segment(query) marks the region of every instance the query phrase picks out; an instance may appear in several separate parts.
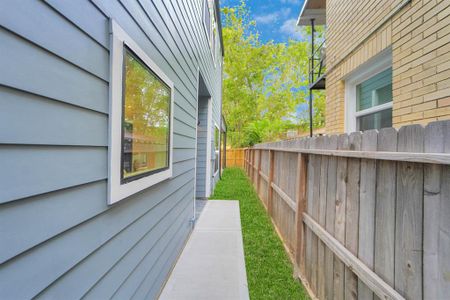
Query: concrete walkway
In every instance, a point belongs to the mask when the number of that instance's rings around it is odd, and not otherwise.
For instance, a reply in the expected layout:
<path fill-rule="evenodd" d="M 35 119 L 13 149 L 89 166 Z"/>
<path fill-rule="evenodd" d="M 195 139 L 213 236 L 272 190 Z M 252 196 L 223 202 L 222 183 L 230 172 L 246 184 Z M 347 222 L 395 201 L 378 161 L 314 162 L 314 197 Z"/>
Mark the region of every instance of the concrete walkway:
<path fill-rule="evenodd" d="M 238 201 L 207 201 L 202 211 L 192 234 L 160 296 L 161 300 L 176 300 L 181 299 L 186 300 L 193 299 L 197 300 L 208 299 L 249 299 L 246 274 Z"/>

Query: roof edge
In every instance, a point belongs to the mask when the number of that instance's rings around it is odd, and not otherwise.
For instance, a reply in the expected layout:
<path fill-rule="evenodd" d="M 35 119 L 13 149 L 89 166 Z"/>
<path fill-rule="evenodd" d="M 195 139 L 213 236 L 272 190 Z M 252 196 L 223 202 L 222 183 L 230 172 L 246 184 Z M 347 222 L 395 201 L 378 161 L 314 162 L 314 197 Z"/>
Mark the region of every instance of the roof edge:
<path fill-rule="evenodd" d="M 299 26 L 307 26 L 311 25 L 311 20 L 315 20 L 315 24 L 318 25 L 325 25 L 326 23 L 326 9 L 324 8 L 307 8 L 310 7 L 314 7 L 314 5 L 310 5 L 315 0 L 305 0 L 305 1 L 298 17 L 296 25 Z M 320 4 L 319 7 L 321 6 Z"/>

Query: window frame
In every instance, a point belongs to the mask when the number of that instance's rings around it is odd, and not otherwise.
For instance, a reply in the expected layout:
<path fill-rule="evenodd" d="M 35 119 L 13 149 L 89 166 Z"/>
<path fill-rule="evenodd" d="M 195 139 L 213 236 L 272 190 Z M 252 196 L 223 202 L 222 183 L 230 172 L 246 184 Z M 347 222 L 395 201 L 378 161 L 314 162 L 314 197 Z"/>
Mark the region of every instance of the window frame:
<path fill-rule="evenodd" d="M 209 0 L 203 0 L 202 11 L 203 11 L 202 16 L 202 22 L 205 33 L 206 37 L 207 36 L 208 42 L 211 46 L 210 41 L 211 43 L 212 24 L 211 15 L 210 13 L 210 31 L 208 34 L 208 30 L 205 18 L 206 10 L 209 14 L 210 10 L 209 5 Z"/>
<path fill-rule="evenodd" d="M 215 52 L 216 44 L 216 39 L 217 33 L 215 33 L 216 21 L 216 15 L 215 7 L 213 4 L 212 9 L 213 12 L 211 16 L 211 12 L 210 1 L 208 0 L 203 0 L 202 11 L 203 11 L 202 18 L 202 22 L 205 33 L 207 37 L 207 42 L 208 42 L 212 58 L 215 68 L 216 66 L 216 50 Z M 210 15 L 210 32 L 208 35 L 208 31 L 207 26 L 205 20 L 205 16 L 206 10 Z"/>
<path fill-rule="evenodd" d="M 212 148 L 211 142 L 212 144 L 212 124 L 213 120 L 212 115 L 213 112 L 212 107 L 212 97 L 209 97 L 207 101 L 207 124 L 206 157 L 206 171 L 205 178 L 206 176 L 205 185 L 205 197 L 209 197 L 211 195 L 212 189 L 211 182 L 214 176 L 213 177 L 212 166 L 212 158 L 211 154 Z"/>
<path fill-rule="evenodd" d="M 109 97 L 109 136 L 108 159 L 108 192 L 107 203 L 110 205 L 134 194 L 172 177 L 173 153 L 173 124 L 174 102 L 174 84 L 169 78 L 145 52 L 115 21 L 110 19 L 110 74 Z M 124 68 L 125 46 L 138 58 L 164 83 L 171 89 L 170 105 L 169 128 L 169 159 L 168 168 L 162 169 L 155 172 L 149 172 L 148 175 L 129 181 L 122 182 L 122 142 L 123 134 L 122 130 L 123 114 Z"/>
<path fill-rule="evenodd" d="M 220 147 L 221 149 L 220 145 L 221 137 L 220 139 L 221 132 L 219 127 L 217 123 L 215 121 L 214 123 L 214 160 L 216 158 L 216 154 L 217 152 L 218 162 L 218 166 L 217 170 L 214 171 L 213 177 L 216 177 L 218 173 L 220 170 L 220 153 L 221 155 Z M 216 147 L 215 142 L 216 144 L 215 135 L 215 130 L 217 129 L 219 134 L 217 135 L 219 136 L 218 141 L 218 147 L 216 150 Z M 215 170 L 216 162 L 216 161 L 214 161 L 214 168 Z"/>
<path fill-rule="evenodd" d="M 348 133 L 358 131 L 357 120 L 360 117 L 388 109 L 392 109 L 393 105 L 393 101 L 388 102 L 380 105 L 375 106 L 359 111 L 356 110 L 357 104 L 357 86 L 361 83 L 392 67 L 392 52 L 390 48 L 388 48 L 366 63 L 359 67 L 349 75 L 344 78 L 345 82 L 345 119 L 344 130 Z"/>

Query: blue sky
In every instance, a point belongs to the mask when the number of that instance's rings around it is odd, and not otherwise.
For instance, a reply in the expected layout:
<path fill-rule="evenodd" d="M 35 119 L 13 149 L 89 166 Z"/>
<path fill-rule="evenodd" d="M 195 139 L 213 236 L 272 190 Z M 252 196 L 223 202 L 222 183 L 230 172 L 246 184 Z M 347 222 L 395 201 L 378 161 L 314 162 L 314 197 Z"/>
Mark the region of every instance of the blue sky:
<path fill-rule="evenodd" d="M 296 26 L 296 22 L 304 0 L 246 0 L 247 6 L 250 10 L 251 15 L 256 21 L 257 25 L 257 29 L 260 34 L 261 39 L 264 43 L 272 39 L 276 42 L 287 42 L 289 38 L 297 40 L 301 40 L 301 35 Z M 239 5 L 240 0 L 220 0 L 221 6 L 232 6 Z"/>

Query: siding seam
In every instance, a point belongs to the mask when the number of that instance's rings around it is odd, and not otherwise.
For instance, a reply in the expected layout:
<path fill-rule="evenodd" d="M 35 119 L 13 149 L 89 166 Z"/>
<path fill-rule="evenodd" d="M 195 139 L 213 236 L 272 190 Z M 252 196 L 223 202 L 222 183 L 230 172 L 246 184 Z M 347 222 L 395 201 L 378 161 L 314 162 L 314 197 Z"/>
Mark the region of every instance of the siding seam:
<path fill-rule="evenodd" d="M 94 73 L 90 71 L 62 56 L 29 39 L 14 31 L 13 31 L 6 27 L 0 24 L 0 28 L 21 40 L 24 42 L 28 43 L 53 56 L 58 58 L 63 61 L 77 68 L 78 69 L 83 71 L 109 85 L 109 81 Z"/>

